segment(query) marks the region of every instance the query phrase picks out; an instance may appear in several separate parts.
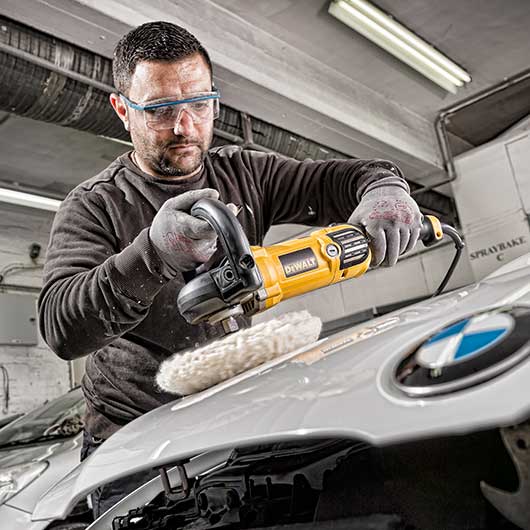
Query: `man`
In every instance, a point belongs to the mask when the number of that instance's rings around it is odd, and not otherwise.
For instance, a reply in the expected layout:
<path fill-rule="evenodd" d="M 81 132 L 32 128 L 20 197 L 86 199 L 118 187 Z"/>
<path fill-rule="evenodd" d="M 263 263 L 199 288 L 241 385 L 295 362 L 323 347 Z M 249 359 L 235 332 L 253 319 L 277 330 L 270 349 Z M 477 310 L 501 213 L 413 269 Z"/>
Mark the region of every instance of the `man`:
<path fill-rule="evenodd" d="M 160 363 L 175 351 L 191 348 L 222 334 L 219 326 L 189 326 L 179 314 L 175 303 L 183 281 L 182 274 L 209 260 L 216 248 L 216 236 L 210 225 L 189 215 L 190 208 L 199 198 L 212 197 L 239 207 L 238 219 L 252 244 L 261 244 L 271 224 L 294 222 L 320 226 L 347 221 L 364 225 L 373 242 L 374 264 L 394 265 L 399 255 L 414 246 L 420 230 L 421 214 L 399 169 L 390 162 L 379 160 L 296 161 L 273 154 L 250 151 L 233 146 L 209 150 L 213 134 L 213 122 L 218 112 L 219 94 L 213 87 L 211 63 L 207 53 L 195 37 L 182 28 L 162 21 L 141 25 L 123 37 L 115 50 L 113 73 L 117 92 L 109 97 L 112 106 L 130 134 L 135 150 L 119 157 L 100 174 L 76 187 L 62 203 L 53 225 L 44 274 L 44 285 L 39 301 L 41 331 L 47 343 L 61 358 L 70 360 L 88 355 L 83 386 L 87 404 L 83 458 L 123 425 L 152 409 L 176 398 L 155 388 L 155 376 Z M 96 496 L 95 514 L 99 514 L 136 485 L 129 479 Z"/>

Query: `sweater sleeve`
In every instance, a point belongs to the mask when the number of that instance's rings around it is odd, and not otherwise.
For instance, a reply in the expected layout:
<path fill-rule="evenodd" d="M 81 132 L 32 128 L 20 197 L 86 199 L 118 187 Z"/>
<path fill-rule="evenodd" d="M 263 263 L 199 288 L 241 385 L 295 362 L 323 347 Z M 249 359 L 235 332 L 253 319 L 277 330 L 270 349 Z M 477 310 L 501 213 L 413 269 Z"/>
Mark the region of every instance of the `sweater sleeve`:
<path fill-rule="evenodd" d="M 146 317 L 153 299 L 167 281 L 162 269 L 162 264 L 151 245 L 146 227 L 129 245 L 119 252 L 113 232 L 103 210 L 93 197 L 66 198 L 55 217 L 51 232 L 44 271 L 43 286 L 38 302 L 40 331 L 45 341 L 58 356 L 66 360 L 71 360 L 93 352 L 135 327 Z"/>
<path fill-rule="evenodd" d="M 251 168 L 251 172 L 260 185 L 262 194 L 262 204 L 263 223 L 267 230 L 272 224 L 298 223 L 316 226 L 325 226 L 333 222 L 346 222 L 359 202 L 363 192 L 377 181 L 385 178 L 393 185 L 399 185 L 409 192 L 409 188 L 400 169 L 391 161 L 375 159 L 338 159 L 323 161 L 299 161 L 274 154 L 251 152 L 247 152 L 247 163 Z"/>

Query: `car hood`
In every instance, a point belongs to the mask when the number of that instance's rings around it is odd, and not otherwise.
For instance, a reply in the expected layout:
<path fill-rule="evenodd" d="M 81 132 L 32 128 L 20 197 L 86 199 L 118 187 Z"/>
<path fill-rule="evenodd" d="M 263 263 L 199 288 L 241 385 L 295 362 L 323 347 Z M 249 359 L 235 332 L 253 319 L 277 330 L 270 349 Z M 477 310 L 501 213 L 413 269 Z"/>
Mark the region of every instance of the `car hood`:
<path fill-rule="evenodd" d="M 41 443 L 37 445 L 29 446 L 14 446 L 7 449 L 0 449 L 0 470 L 13 466 L 24 464 L 29 462 L 45 460 L 60 452 L 69 449 L 71 445 L 71 439 L 55 440 L 52 442 Z"/>
<path fill-rule="evenodd" d="M 491 309 L 516 305 L 530 307 L 530 268 L 523 267 L 460 290 L 421 303 L 354 327 L 296 352 L 291 353 L 202 392 L 158 408 L 124 427 L 103 444 L 66 482 L 60 484 L 41 500 L 34 514 L 35 519 L 63 516 L 59 504 L 70 506 L 101 484 L 129 474 L 216 450 L 305 437 L 339 437 L 356 439 L 379 445 L 433 436 L 454 434 L 519 422 L 530 414 L 530 399 L 527 388 L 530 377 L 530 363 L 527 357 L 512 369 L 484 384 L 446 395 L 421 399 L 407 396 L 394 387 L 391 380 L 395 368 L 404 356 L 444 328 L 460 319 Z"/>

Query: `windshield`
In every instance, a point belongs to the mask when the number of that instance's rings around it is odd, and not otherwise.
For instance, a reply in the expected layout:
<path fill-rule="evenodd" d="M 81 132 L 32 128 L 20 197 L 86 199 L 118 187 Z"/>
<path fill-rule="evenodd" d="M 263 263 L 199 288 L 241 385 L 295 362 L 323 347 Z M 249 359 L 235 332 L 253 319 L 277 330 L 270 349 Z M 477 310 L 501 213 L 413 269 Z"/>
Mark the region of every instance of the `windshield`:
<path fill-rule="evenodd" d="M 85 408 L 83 396 L 80 388 L 76 388 L 64 395 L 26 414 L 19 419 L 12 422 L 0 430 L 0 447 L 6 445 L 13 445 L 47 437 L 67 437 L 72 436 L 80 432 L 83 426 L 82 420 Z"/>

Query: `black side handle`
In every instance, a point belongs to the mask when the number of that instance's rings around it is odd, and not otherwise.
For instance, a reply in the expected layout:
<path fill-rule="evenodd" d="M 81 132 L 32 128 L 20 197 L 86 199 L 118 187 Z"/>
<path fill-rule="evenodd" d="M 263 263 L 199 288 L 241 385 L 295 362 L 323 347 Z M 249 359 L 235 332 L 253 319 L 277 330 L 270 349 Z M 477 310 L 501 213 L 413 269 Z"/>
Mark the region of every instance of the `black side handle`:
<path fill-rule="evenodd" d="M 191 210 L 192 215 L 209 223 L 217 233 L 225 258 L 217 268 L 211 271 L 211 275 L 218 287 L 223 299 L 230 300 L 239 295 L 261 288 L 262 284 L 262 279 L 253 257 L 247 237 L 235 215 L 225 204 L 218 200 L 212 199 L 201 199 L 194 204 Z"/>
<path fill-rule="evenodd" d="M 225 255 L 228 259 L 234 272 L 237 276 L 244 275 L 246 271 L 253 268 L 255 264 L 246 235 L 237 219 L 230 209 L 223 202 L 213 199 L 201 199 L 194 204 L 191 210 L 191 215 L 206 221 L 213 227 L 217 234 Z"/>

